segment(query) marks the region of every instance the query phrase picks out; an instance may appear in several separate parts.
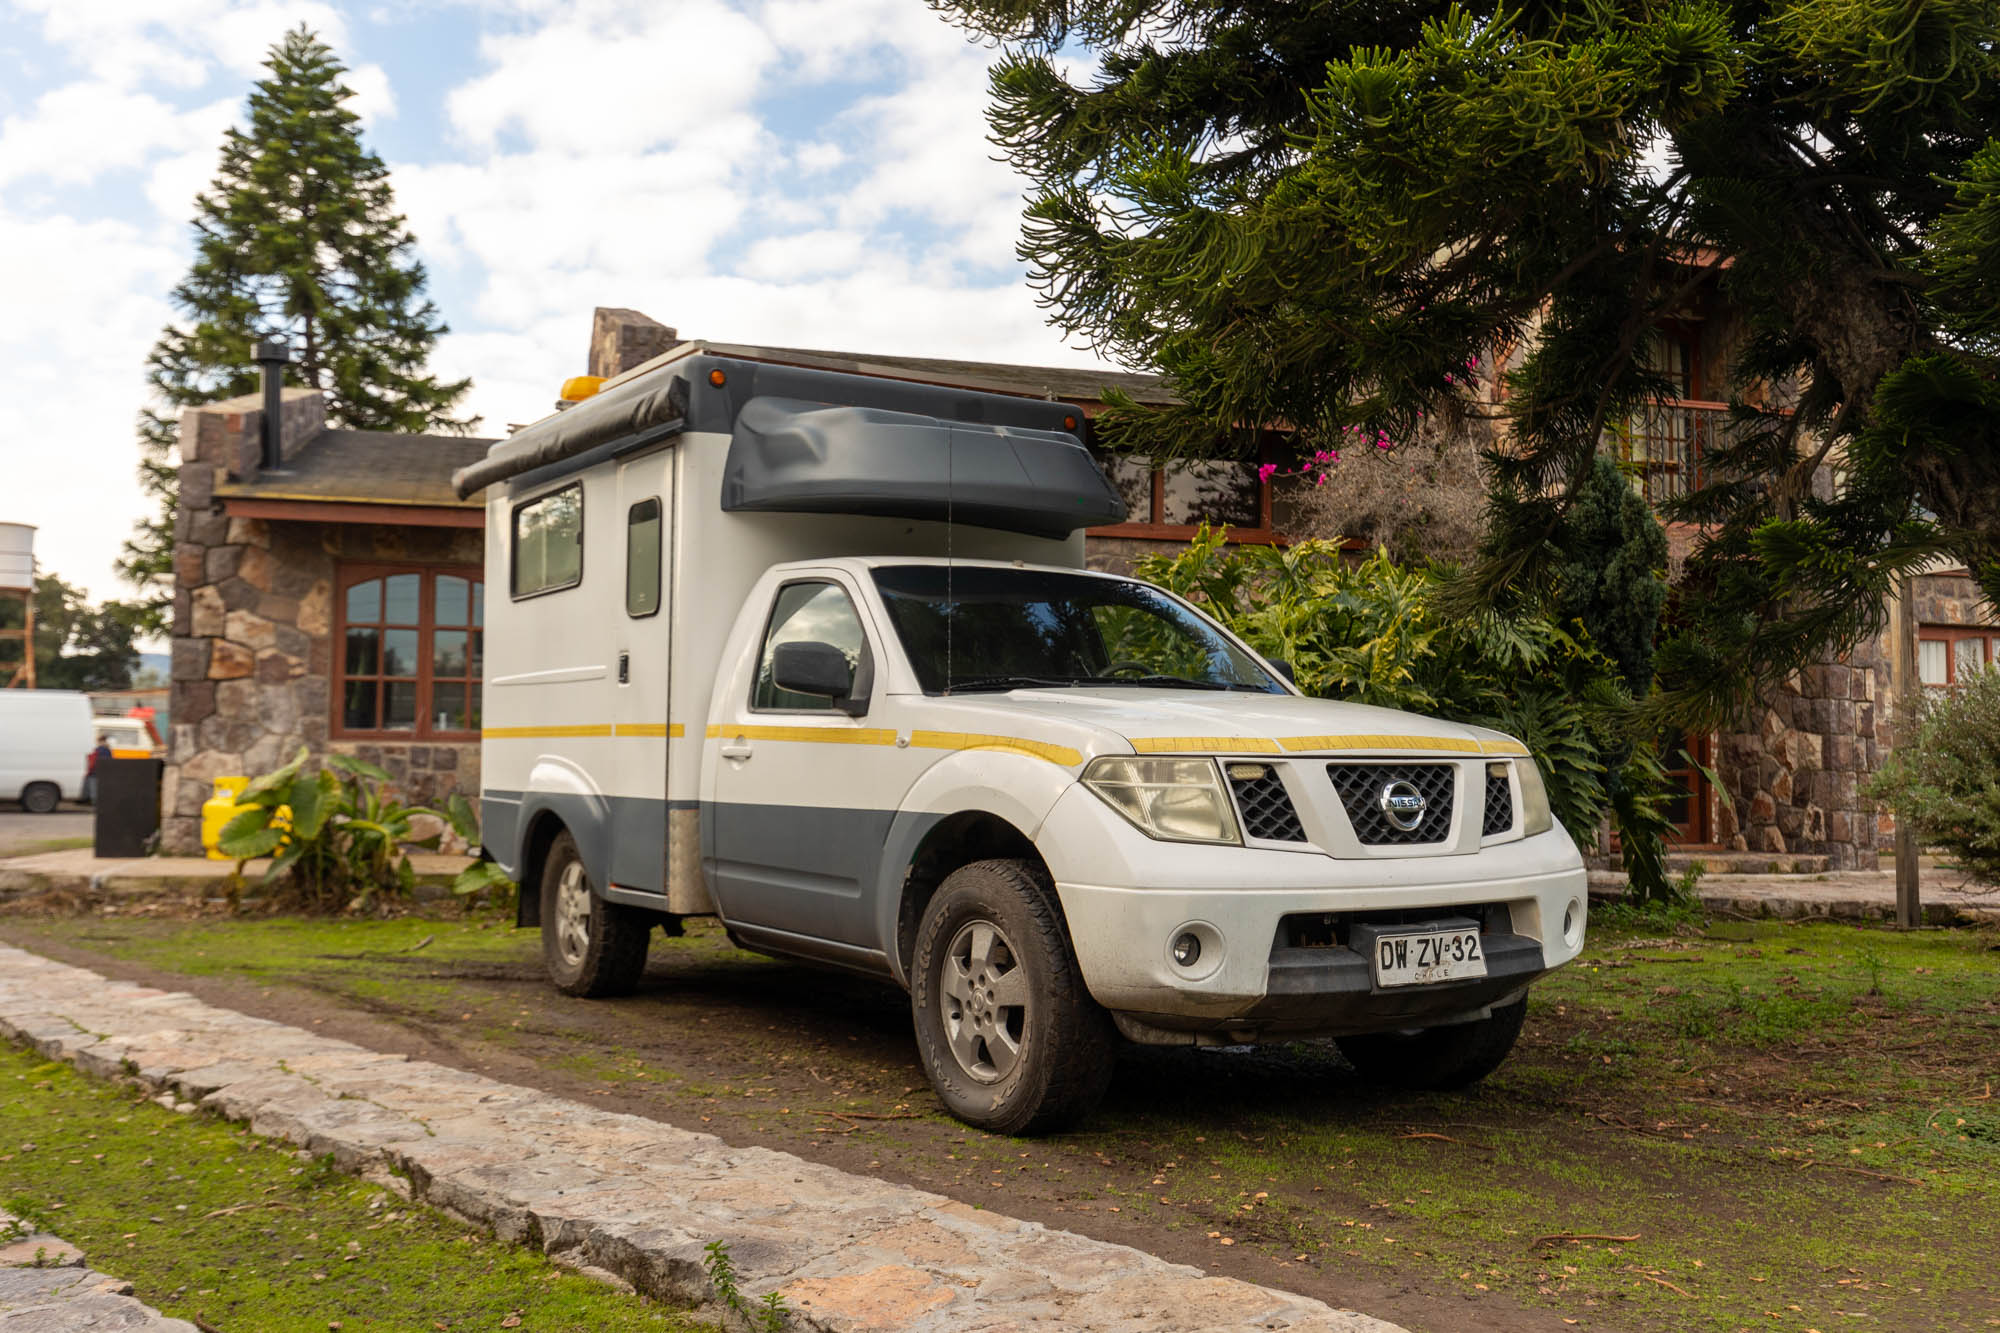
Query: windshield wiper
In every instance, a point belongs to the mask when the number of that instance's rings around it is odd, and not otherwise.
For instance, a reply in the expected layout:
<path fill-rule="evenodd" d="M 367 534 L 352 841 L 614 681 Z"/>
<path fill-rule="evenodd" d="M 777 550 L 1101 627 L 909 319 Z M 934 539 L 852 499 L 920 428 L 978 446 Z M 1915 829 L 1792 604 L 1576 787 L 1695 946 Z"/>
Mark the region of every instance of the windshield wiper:
<path fill-rule="evenodd" d="M 1141 686 L 1160 686 L 1218 691 L 1225 691 L 1234 687 L 1226 683 L 1162 674 L 1139 676 L 1108 676 L 1091 678 L 1090 683 Z"/>
<path fill-rule="evenodd" d="M 1025 675 L 996 675 L 949 682 L 945 692 L 996 690 L 1008 690 L 1022 688 L 1070 687 L 1080 683 L 1081 677 L 1049 677 Z"/>

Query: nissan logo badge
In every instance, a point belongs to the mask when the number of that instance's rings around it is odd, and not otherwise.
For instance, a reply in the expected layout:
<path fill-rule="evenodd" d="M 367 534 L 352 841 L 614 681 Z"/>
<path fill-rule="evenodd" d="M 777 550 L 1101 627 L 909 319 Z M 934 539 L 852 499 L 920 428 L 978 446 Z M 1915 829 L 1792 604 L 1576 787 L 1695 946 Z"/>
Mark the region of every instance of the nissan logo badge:
<path fill-rule="evenodd" d="M 1409 781 L 1395 780 L 1384 784 L 1378 799 L 1378 806 L 1385 818 L 1397 829 L 1406 832 L 1415 830 L 1421 822 L 1428 808 L 1428 801 Z"/>

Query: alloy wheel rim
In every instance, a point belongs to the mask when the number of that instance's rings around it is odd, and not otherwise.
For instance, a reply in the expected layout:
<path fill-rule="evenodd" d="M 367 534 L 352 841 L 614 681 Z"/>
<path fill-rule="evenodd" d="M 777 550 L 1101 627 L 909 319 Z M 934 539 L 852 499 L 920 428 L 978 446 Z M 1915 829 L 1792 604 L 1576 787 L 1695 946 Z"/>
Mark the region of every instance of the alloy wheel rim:
<path fill-rule="evenodd" d="M 564 961 L 573 966 L 581 964 L 590 944 L 590 895 L 580 861 L 572 860 L 564 867 L 558 882 L 556 900 L 557 945 Z"/>
<path fill-rule="evenodd" d="M 957 931 L 944 955 L 938 1000 L 948 1046 L 963 1073 L 982 1084 L 998 1083 L 1012 1073 L 1019 1060 L 1029 1015 L 1030 996 L 1027 975 L 1010 940 L 997 925 L 984 919 L 968 922 Z"/>

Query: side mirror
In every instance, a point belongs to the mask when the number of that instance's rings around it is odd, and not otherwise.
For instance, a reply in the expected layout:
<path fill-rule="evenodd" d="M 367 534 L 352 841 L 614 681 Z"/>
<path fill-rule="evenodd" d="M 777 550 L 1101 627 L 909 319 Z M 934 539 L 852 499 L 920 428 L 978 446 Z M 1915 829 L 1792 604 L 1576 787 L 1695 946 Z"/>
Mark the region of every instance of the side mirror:
<path fill-rule="evenodd" d="M 772 681 L 778 688 L 789 692 L 832 699 L 838 705 L 845 705 L 854 689 L 854 669 L 843 652 L 831 644 L 817 641 L 781 643 L 774 650 L 772 660 Z"/>
<path fill-rule="evenodd" d="M 1291 662 L 1283 660 L 1271 659 L 1268 663 L 1275 671 L 1279 675 L 1289 683 L 1296 685 L 1297 681 L 1295 669 Z"/>

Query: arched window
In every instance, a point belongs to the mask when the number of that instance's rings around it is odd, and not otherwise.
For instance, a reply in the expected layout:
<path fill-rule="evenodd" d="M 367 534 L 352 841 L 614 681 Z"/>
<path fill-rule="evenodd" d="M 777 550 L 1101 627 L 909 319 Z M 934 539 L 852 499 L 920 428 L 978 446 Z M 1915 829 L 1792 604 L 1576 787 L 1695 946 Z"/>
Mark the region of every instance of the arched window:
<path fill-rule="evenodd" d="M 480 684 L 483 662 L 483 582 L 476 568 L 349 566 L 341 570 L 337 599 L 338 621 L 334 648 L 333 735 L 387 739 L 476 739 L 480 723 Z"/>

